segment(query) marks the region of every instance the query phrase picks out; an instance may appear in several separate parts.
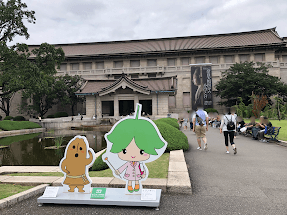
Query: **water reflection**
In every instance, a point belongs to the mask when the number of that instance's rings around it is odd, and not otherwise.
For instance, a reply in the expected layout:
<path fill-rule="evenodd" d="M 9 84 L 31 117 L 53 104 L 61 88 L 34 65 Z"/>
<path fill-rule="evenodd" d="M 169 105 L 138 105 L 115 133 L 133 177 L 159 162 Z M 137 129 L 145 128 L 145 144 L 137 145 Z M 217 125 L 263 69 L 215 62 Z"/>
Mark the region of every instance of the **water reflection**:
<path fill-rule="evenodd" d="M 62 145 L 67 145 L 70 140 L 76 135 L 83 135 L 87 138 L 91 148 L 93 148 L 95 152 L 97 152 L 107 147 L 107 145 L 104 138 L 104 134 L 108 131 L 85 131 L 61 130 L 57 130 L 53 132 L 47 132 L 39 134 L 20 135 L 16 136 L 0 138 L 0 145 L 9 146 L 6 148 L 0 148 L 0 165 L 11 166 L 17 165 L 34 166 L 57 166 L 64 155 L 65 147 L 57 149 L 43 149 L 46 147 L 55 145 L 54 137 L 64 136 Z"/>

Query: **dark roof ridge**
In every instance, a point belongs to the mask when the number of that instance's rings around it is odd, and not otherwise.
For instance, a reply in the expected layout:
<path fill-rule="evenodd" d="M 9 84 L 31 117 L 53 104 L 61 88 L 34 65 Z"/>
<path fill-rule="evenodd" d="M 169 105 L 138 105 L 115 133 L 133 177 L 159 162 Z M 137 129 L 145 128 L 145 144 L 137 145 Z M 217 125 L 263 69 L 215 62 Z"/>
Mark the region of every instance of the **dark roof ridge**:
<path fill-rule="evenodd" d="M 210 37 L 216 37 L 233 35 L 248 34 L 252 34 L 262 32 L 266 32 L 270 31 L 271 32 L 275 35 L 282 40 L 283 40 L 278 34 L 276 31 L 276 27 L 271 28 L 259 30 L 250 31 L 238 32 L 229 33 L 215 34 L 201 35 L 189 36 L 169 37 L 159 38 L 143 39 L 125 40 L 109 41 L 93 42 L 73 43 L 55 44 L 51 44 L 56 46 L 77 45 L 84 45 L 103 44 L 124 43 L 137 42 L 142 42 L 157 41 L 164 40 L 183 39 L 197 38 Z M 40 45 L 32 45 L 27 45 L 31 47 L 34 46 L 38 46 Z"/>

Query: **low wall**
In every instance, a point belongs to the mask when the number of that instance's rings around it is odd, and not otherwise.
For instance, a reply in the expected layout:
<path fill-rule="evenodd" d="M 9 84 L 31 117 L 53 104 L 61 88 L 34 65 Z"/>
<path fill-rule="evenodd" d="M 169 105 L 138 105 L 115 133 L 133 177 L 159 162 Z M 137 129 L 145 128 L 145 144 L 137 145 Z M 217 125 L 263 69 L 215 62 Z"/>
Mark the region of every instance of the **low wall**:
<path fill-rule="evenodd" d="M 38 133 L 46 131 L 46 128 L 36 128 L 34 129 L 24 129 L 20 130 L 4 131 L 0 131 L 0 137 L 13 136 L 18 135 L 29 134 L 34 133 Z"/>

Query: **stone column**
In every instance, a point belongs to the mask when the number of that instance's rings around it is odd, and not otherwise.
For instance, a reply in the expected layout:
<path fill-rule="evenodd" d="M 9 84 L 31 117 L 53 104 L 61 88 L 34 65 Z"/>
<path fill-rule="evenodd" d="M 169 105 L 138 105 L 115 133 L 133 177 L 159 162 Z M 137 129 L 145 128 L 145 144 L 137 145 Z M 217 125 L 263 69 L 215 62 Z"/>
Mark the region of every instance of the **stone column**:
<path fill-rule="evenodd" d="M 96 112 L 97 118 L 102 118 L 102 111 L 101 102 L 101 98 L 98 96 L 96 96 L 96 102 L 97 108 L 96 106 L 97 114 Z"/>
<path fill-rule="evenodd" d="M 140 102 L 139 101 L 138 95 L 135 95 L 134 98 L 134 110 L 136 110 L 136 104 Z"/>
<path fill-rule="evenodd" d="M 119 116 L 119 104 L 118 97 L 116 94 L 114 97 L 114 116 L 117 117 Z"/>
<path fill-rule="evenodd" d="M 240 63 L 240 61 L 239 54 L 235 54 L 234 59 L 234 63 Z"/>

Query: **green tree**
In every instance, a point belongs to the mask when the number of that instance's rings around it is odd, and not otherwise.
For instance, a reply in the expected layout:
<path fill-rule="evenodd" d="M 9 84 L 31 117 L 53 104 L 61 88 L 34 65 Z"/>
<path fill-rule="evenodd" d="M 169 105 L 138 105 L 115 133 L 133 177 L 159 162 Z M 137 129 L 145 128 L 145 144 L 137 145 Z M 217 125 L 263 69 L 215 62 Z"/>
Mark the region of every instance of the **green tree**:
<path fill-rule="evenodd" d="M 21 0 L 9 0 L 5 2 L 0 0 L 0 109 L 3 110 L 7 117 L 10 115 L 11 100 L 17 91 L 22 90 L 25 86 L 25 81 L 30 75 L 29 70 L 32 71 L 31 65 L 27 58 L 29 57 L 28 50 L 28 46 L 24 44 L 18 44 L 11 47 L 8 47 L 6 43 L 11 42 L 14 37 L 18 35 L 23 36 L 27 39 L 29 38 L 27 28 L 24 24 L 23 19 L 31 23 L 35 23 L 34 11 L 30 11 L 26 10 L 27 6 L 26 4 L 21 2 Z"/>
<path fill-rule="evenodd" d="M 34 76 L 34 79 L 29 79 L 29 86 L 23 90 L 23 97 L 29 101 L 29 102 L 22 104 L 21 109 L 22 111 L 40 115 L 42 117 L 46 114 L 49 109 L 59 102 L 58 95 L 59 88 L 56 86 L 59 86 L 58 80 L 56 76 L 55 76 L 57 72 L 56 67 L 60 68 L 59 67 L 65 56 L 62 48 L 56 48 L 52 45 L 46 43 L 42 43 L 39 48 L 34 49 L 31 51 L 34 56 L 32 63 L 36 68 Z"/>
<path fill-rule="evenodd" d="M 7 117 L 10 113 L 11 98 L 20 90 L 24 89 L 27 85 L 27 79 L 33 79 L 33 72 L 35 68 L 28 60 L 28 58 L 30 55 L 28 51 L 28 46 L 24 44 L 18 44 L 11 47 L 7 47 L 7 46 L 4 42 L 0 42 L 0 109 L 3 110 Z"/>
<path fill-rule="evenodd" d="M 66 74 L 65 76 L 59 76 L 58 79 L 57 84 L 58 92 L 58 96 L 61 101 L 61 104 L 64 105 L 69 105 L 72 107 L 71 108 L 72 115 L 76 115 L 74 113 L 75 106 L 78 104 L 76 103 L 82 102 L 84 101 L 83 97 L 80 97 L 76 95 L 76 91 L 77 92 L 80 90 L 84 83 L 85 82 L 84 79 L 77 75 L 73 76 L 70 76 Z"/>
<path fill-rule="evenodd" d="M 11 42 L 15 36 L 19 35 L 20 36 L 25 36 L 26 39 L 30 38 L 29 37 L 28 30 L 26 26 L 24 25 L 23 20 L 25 20 L 29 22 L 30 23 L 35 23 L 36 19 L 34 15 L 35 13 L 34 11 L 24 10 L 28 7 L 27 6 L 26 4 L 21 2 L 21 0 L 9 0 L 5 2 L 1 0 L 0 3 L 0 41 L 9 42 Z"/>
<path fill-rule="evenodd" d="M 222 77 L 219 82 L 215 85 L 217 92 L 215 94 L 226 101 L 220 102 L 221 105 L 230 106 L 235 105 L 238 97 L 241 97 L 244 104 L 247 105 L 251 104 L 250 97 L 252 92 L 256 95 L 263 96 L 261 95 L 266 95 L 268 99 L 273 95 L 286 93 L 286 85 L 277 77 L 268 74 L 269 70 L 269 65 L 265 65 L 264 63 L 257 63 L 257 67 L 254 62 L 246 62 L 242 63 L 237 63 L 231 66 L 230 69 L 222 73 Z"/>

